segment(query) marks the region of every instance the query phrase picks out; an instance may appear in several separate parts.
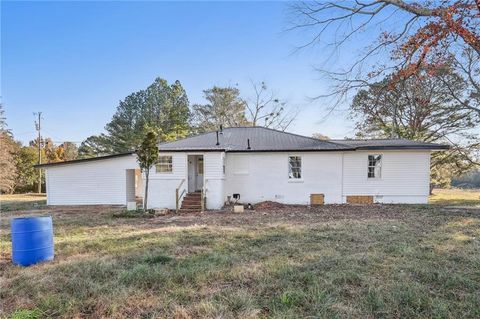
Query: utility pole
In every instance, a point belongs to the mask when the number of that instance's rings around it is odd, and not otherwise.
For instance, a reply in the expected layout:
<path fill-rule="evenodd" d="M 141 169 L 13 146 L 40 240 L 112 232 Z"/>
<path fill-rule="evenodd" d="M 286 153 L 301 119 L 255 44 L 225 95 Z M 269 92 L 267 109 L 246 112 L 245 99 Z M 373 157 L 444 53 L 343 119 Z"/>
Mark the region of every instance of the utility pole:
<path fill-rule="evenodd" d="M 38 115 L 38 121 L 39 122 L 35 121 L 35 125 L 36 129 L 38 132 L 38 139 L 37 143 L 38 149 L 38 164 L 42 164 L 41 147 L 41 116 L 42 112 L 37 112 L 39 113 L 34 113 L 34 115 Z M 41 193 L 42 175 L 42 171 L 39 167 L 38 186 L 38 191 L 39 195 Z"/>

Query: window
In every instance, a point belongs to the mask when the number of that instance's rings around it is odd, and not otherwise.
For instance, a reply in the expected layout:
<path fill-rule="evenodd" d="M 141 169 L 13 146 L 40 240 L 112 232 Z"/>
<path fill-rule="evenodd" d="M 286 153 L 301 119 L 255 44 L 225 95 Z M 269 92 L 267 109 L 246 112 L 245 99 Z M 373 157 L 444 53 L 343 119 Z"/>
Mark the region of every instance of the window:
<path fill-rule="evenodd" d="M 197 170 L 199 175 L 203 175 L 204 173 L 204 165 L 203 156 L 201 157 L 199 157 L 197 163 Z"/>
<path fill-rule="evenodd" d="M 368 155 L 368 178 L 380 178 L 381 176 L 382 155 L 374 154 L 372 155 Z"/>
<path fill-rule="evenodd" d="M 172 164 L 172 156 L 159 156 L 157 163 L 155 166 L 156 168 L 156 172 L 159 173 L 171 173 L 173 165 Z"/>
<path fill-rule="evenodd" d="M 299 156 L 289 156 L 288 163 L 289 161 L 288 169 L 289 167 L 289 179 L 300 179 L 302 178 L 301 165 L 301 157 Z"/>

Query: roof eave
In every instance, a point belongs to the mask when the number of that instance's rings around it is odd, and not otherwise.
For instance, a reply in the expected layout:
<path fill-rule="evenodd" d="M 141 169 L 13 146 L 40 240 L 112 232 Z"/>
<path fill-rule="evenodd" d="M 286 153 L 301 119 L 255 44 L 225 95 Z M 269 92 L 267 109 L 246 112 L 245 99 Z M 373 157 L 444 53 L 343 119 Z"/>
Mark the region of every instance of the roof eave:
<path fill-rule="evenodd" d="M 103 156 L 89 158 L 83 159 L 79 159 L 67 161 L 58 162 L 41 164 L 34 165 L 34 168 L 38 169 L 42 168 L 46 168 L 54 166 L 59 166 L 64 165 L 75 164 L 94 161 L 104 160 L 127 156 L 135 154 L 135 153 L 136 152 L 132 151 L 130 152 L 122 153 Z"/>
<path fill-rule="evenodd" d="M 450 149 L 450 146 L 446 145 L 425 146 L 423 145 L 416 146 L 412 145 L 410 146 L 404 145 L 406 146 L 359 146 L 355 148 L 358 150 L 432 150 L 430 151 L 437 150 L 446 150 Z"/>

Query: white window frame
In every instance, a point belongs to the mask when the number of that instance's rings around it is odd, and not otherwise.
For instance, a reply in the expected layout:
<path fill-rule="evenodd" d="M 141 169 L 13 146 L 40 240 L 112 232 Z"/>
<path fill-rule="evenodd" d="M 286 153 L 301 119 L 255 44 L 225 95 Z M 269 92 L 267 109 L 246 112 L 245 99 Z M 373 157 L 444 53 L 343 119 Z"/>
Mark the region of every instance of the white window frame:
<path fill-rule="evenodd" d="M 156 173 L 163 174 L 169 174 L 173 173 L 173 156 L 171 155 L 163 155 L 159 156 L 156 164 L 155 165 Z M 167 159 L 166 161 L 162 162 L 162 160 L 164 160 Z"/>
<path fill-rule="evenodd" d="M 303 166 L 302 156 L 298 155 L 288 155 L 287 160 L 287 174 L 289 181 L 302 181 L 303 179 L 303 170 L 302 166 Z M 294 173 L 291 170 L 290 159 L 294 157 L 297 158 L 299 158 L 300 166 L 298 167 L 299 169 L 300 177 L 294 177 L 291 173 L 291 172 Z"/>
<path fill-rule="evenodd" d="M 383 158 L 383 154 L 368 154 L 367 157 L 367 179 L 370 180 L 381 179 L 382 175 Z M 377 165 L 371 165 L 370 160 L 371 156 L 375 157 L 379 157 L 379 160 Z M 373 172 L 374 176 L 370 176 L 370 169 L 373 168 Z"/>

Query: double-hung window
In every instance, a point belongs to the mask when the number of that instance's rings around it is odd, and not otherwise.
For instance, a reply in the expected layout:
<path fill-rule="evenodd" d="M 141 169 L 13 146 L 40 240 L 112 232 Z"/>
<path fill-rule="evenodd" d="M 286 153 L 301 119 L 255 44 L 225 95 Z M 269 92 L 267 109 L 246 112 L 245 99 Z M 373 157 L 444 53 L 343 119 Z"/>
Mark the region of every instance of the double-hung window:
<path fill-rule="evenodd" d="M 301 156 L 289 156 L 288 159 L 288 175 L 289 179 L 301 179 L 302 177 L 302 165 Z"/>
<path fill-rule="evenodd" d="M 368 178 L 381 178 L 382 157 L 382 155 L 378 154 L 370 154 L 372 155 L 368 155 L 368 170 L 367 174 Z"/>
<path fill-rule="evenodd" d="M 159 156 L 158 160 L 155 166 L 156 168 L 156 173 L 171 173 L 173 169 L 173 165 L 172 156 Z"/>

